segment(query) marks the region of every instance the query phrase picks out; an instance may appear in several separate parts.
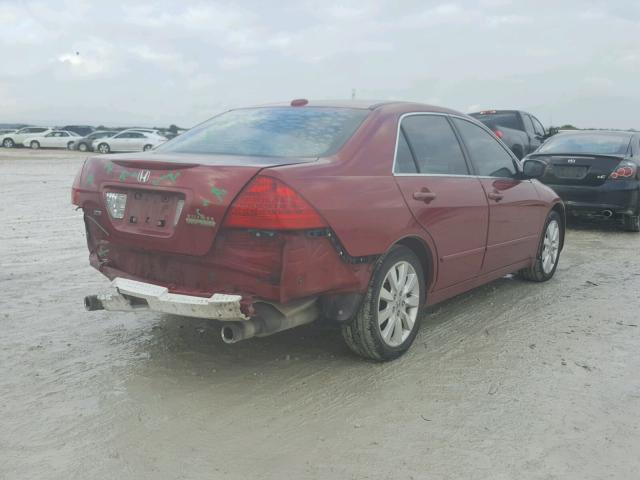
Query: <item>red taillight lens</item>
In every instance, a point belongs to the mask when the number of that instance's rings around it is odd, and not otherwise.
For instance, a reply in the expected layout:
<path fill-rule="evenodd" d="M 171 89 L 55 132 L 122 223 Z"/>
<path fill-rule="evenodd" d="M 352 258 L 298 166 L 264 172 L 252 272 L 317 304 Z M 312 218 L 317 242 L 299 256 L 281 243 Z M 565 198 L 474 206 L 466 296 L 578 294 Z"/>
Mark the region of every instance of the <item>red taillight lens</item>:
<path fill-rule="evenodd" d="M 230 227 L 275 230 L 292 230 L 322 228 L 326 226 L 325 222 L 311 205 L 295 191 L 277 179 L 260 175 L 245 188 L 231 206 L 224 225 Z"/>
<path fill-rule="evenodd" d="M 610 175 L 610 179 L 627 179 L 635 177 L 637 170 L 637 166 L 633 163 L 625 161 L 619 164 L 616 168 Z"/>
<path fill-rule="evenodd" d="M 81 168 L 80 168 L 75 177 L 72 185 L 71 200 L 72 205 L 80 206 L 80 185 L 84 164 Z"/>
<path fill-rule="evenodd" d="M 504 137 L 504 133 L 501 131 L 497 129 L 493 131 L 497 137 L 501 139 Z"/>

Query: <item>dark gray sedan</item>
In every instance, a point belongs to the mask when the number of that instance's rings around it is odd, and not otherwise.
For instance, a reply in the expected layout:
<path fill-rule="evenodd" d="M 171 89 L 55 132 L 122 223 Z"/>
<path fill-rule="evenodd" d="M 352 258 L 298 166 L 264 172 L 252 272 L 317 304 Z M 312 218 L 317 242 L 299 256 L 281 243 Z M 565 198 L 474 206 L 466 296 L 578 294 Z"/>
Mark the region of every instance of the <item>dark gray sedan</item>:
<path fill-rule="evenodd" d="M 96 131 L 86 136 L 76 140 L 71 147 L 72 150 L 87 151 L 93 151 L 92 145 L 93 141 L 103 138 L 107 138 L 112 136 L 119 132 L 116 131 Z"/>

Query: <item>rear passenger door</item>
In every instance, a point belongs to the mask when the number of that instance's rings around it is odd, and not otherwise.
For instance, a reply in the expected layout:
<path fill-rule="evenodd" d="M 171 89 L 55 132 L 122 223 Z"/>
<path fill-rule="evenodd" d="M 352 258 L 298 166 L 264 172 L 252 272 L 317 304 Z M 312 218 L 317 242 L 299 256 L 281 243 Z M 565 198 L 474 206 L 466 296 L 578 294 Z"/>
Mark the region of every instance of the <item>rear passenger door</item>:
<path fill-rule="evenodd" d="M 437 276 L 434 290 L 438 290 L 472 278 L 479 274 L 484 254 L 488 224 L 488 204 L 482 187 L 478 179 L 471 175 L 460 145 L 448 118 L 437 114 L 409 114 L 403 116 L 400 121 L 394 170 L 395 179 L 413 215 L 429 234 L 437 249 Z"/>
<path fill-rule="evenodd" d="M 536 254 L 544 213 L 545 205 L 540 199 L 531 180 L 518 180 L 517 175 L 519 170 L 515 159 L 487 130 L 472 122 L 461 118 L 454 118 L 453 122 L 461 137 L 478 178 L 482 185 L 489 204 L 489 228 L 487 240 L 487 249 L 482 269 L 483 274 L 520 262 Z"/>

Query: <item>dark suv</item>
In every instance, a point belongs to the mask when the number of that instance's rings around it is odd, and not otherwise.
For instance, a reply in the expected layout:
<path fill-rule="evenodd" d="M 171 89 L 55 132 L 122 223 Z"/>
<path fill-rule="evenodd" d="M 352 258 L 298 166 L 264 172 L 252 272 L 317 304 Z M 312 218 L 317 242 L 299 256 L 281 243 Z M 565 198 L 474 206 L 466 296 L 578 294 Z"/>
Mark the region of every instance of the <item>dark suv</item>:
<path fill-rule="evenodd" d="M 512 110 L 488 110 L 469 114 L 487 126 L 508 146 L 519 159 L 536 150 L 549 135 L 547 131 L 539 120 L 534 116 L 524 111 Z"/>

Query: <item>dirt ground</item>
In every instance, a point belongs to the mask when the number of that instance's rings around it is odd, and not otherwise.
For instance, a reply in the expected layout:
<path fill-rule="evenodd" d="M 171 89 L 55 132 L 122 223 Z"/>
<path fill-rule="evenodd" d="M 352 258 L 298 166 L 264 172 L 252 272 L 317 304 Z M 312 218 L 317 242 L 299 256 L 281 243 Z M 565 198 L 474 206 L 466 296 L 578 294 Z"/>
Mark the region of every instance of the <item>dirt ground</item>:
<path fill-rule="evenodd" d="M 0 150 L 0 421 L 0 479 L 289 479 L 632 479 L 640 476 L 640 236 L 603 224 L 578 224 L 571 227 L 555 278 L 546 284 L 532 284 L 508 277 L 439 305 L 428 314 L 412 350 L 400 360 L 383 365 L 366 362 L 350 354 L 336 331 L 324 325 L 312 325 L 269 337 L 226 346 L 219 338 L 219 328 L 210 322 L 166 315 L 83 311 L 82 297 L 106 288 L 108 281 L 89 267 L 81 215 L 70 206 L 70 185 L 85 156 L 75 152 Z"/>

